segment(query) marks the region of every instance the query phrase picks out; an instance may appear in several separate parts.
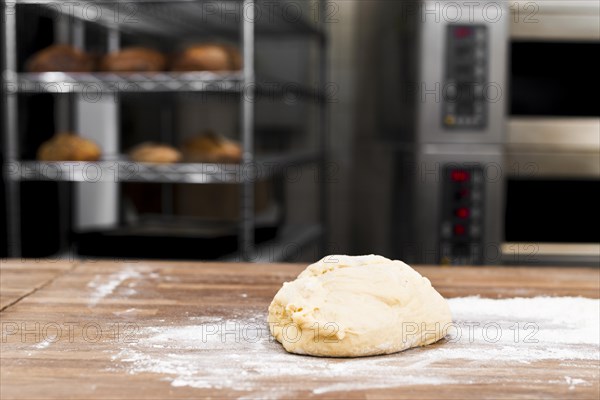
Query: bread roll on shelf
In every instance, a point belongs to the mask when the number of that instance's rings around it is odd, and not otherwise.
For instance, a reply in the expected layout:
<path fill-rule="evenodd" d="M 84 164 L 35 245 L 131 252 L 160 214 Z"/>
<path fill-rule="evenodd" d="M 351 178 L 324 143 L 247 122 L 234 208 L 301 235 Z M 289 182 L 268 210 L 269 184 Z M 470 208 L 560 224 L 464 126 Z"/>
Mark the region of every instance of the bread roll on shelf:
<path fill-rule="evenodd" d="M 183 156 L 185 161 L 190 162 L 225 163 L 239 163 L 242 159 L 242 149 L 239 143 L 236 142 L 211 132 L 208 132 L 185 140 L 182 147 Z"/>
<path fill-rule="evenodd" d="M 41 50 L 31 56 L 26 63 L 25 69 L 29 72 L 37 73 L 58 71 L 63 72 L 90 72 L 94 70 L 94 59 L 89 55 L 69 45 L 63 44 L 52 45 Z"/>
<path fill-rule="evenodd" d="M 174 58 L 171 65 L 172 71 L 218 71 L 237 70 L 241 69 L 241 56 L 239 51 L 235 46 L 220 44 L 197 44 L 188 47 Z"/>
<path fill-rule="evenodd" d="M 101 152 L 100 148 L 97 144 L 90 140 L 82 138 L 71 132 L 63 132 L 56 135 L 49 140 L 43 143 L 38 150 L 37 155 L 37 159 L 41 161 L 98 161 L 101 156 Z"/>
<path fill-rule="evenodd" d="M 150 72 L 165 71 L 167 64 L 167 59 L 163 54 L 151 48 L 137 47 L 128 47 L 116 52 L 105 55 L 100 62 L 100 70 L 107 72 Z"/>
<path fill-rule="evenodd" d="M 132 161 L 148 163 L 165 164 L 178 163 L 182 158 L 182 154 L 176 149 L 168 145 L 150 142 L 145 142 L 136 146 L 129 151 L 129 156 Z"/>

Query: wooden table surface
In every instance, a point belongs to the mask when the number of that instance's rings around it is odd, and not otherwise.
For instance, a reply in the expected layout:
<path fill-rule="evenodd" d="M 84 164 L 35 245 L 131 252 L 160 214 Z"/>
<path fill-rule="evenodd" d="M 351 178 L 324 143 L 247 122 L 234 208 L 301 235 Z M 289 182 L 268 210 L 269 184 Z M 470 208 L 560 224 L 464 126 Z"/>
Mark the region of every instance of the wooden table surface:
<path fill-rule="evenodd" d="M 48 262 L 25 260 L 3 260 L 0 269 L 2 339 L 0 357 L 0 399 L 86 399 L 241 398 L 427 398 L 599 398 L 600 363 L 596 360 L 579 360 L 567 362 L 548 360 L 538 363 L 497 364 L 492 357 L 483 364 L 468 364 L 458 361 L 434 367 L 449 374 L 461 374 L 462 378 L 453 383 L 412 384 L 410 379 L 396 387 L 377 386 L 348 389 L 334 386 L 344 378 L 343 360 L 333 359 L 327 371 L 340 367 L 339 371 L 322 377 L 291 379 L 294 369 L 306 365 L 319 366 L 323 359 L 286 354 L 277 343 L 269 343 L 256 352 L 256 366 L 245 372 L 232 360 L 256 349 L 236 343 L 230 350 L 222 343 L 220 356 L 214 359 L 206 352 L 194 352 L 195 347 L 172 342 L 160 335 L 166 332 L 188 343 L 192 338 L 186 332 L 202 322 L 245 318 L 260 323 L 271 300 L 284 281 L 292 280 L 306 266 L 293 264 L 239 264 L 180 262 Z M 476 295 L 493 298 L 548 296 L 581 296 L 596 299 L 600 297 L 600 273 L 599 269 L 526 267 L 447 267 L 417 266 L 417 270 L 429 278 L 441 294 L 450 298 Z M 204 357 L 214 364 L 210 384 L 201 384 L 181 368 L 186 359 L 193 368 Z M 421 351 L 417 349 L 395 355 L 352 360 L 347 368 L 373 368 L 402 360 L 403 354 Z M 278 374 L 259 364 L 263 353 L 292 369 Z M 221 369 L 219 357 L 224 357 Z M 261 377 L 252 374 L 272 374 Z"/>

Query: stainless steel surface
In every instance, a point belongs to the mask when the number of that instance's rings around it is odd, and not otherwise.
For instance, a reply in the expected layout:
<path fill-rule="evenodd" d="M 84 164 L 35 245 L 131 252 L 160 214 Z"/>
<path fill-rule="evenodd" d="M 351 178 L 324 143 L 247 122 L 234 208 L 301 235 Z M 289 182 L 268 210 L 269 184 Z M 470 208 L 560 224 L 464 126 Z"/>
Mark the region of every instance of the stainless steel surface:
<path fill-rule="evenodd" d="M 594 0 L 576 1 L 552 0 L 543 0 L 533 1 L 521 0 L 519 1 L 510 1 L 511 22 L 510 35 L 512 40 L 526 40 L 530 41 L 551 40 L 600 40 L 600 2 Z"/>
<path fill-rule="evenodd" d="M 237 164 L 187 163 L 165 164 L 150 164 L 127 161 L 125 157 L 111 161 L 87 162 L 55 162 L 23 161 L 15 163 L 15 168 L 7 178 L 16 181 L 59 181 L 82 182 L 137 182 L 210 184 L 221 183 L 239 183 L 250 182 L 248 168 L 256 171 L 259 179 L 267 178 L 283 172 L 289 167 L 293 167 L 318 161 L 321 157 L 319 152 L 307 151 L 267 157 L 259 157 L 249 166 Z"/>
<path fill-rule="evenodd" d="M 3 35 L 4 39 L 2 49 L 4 54 L 2 70 L 4 102 L 3 118 L 4 140 L 4 162 L 3 169 L 5 176 L 7 197 L 6 206 L 7 214 L 8 256 L 13 257 L 20 257 L 21 251 L 20 187 L 19 183 L 8 179 L 16 165 L 19 155 L 18 112 L 17 95 L 16 91 L 17 83 L 17 42 L 16 11 L 14 4 L 4 3 L 2 8 L 3 16 Z"/>
<path fill-rule="evenodd" d="M 245 89 L 243 82 L 243 72 L 235 71 L 213 72 L 207 71 L 197 72 L 166 72 L 144 73 L 107 73 L 103 72 L 83 73 L 50 72 L 38 73 L 18 73 L 18 86 L 16 90 L 20 93 L 82 93 L 93 99 L 97 96 L 124 93 L 159 92 L 205 92 L 242 93 Z M 324 101 L 326 97 L 323 90 L 314 89 L 297 82 L 280 82 L 265 76 L 259 79 L 255 78 L 255 88 L 256 92 L 273 98 L 291 96 L 309 100 Z"/>
<path fill-rule="evenodd" d="M 396 90 L 385 98 L 399 98 L 407 94 L 411 95 L 404 103 L 392 102 L 394 106 L 389 112 L 397 111 L 396 120 L 390 123 L 391 131 L 385 138 L 394 143 L 396 160 L 391 229 L 394 255 L 410 262 L 464 264 L 496 264 L 501 262 L 500 247 L 503 240 L 504 152 L 507 101 L 508 13 L 505 3 L 490 1 L 468 3 L 473 7 L 470 12 L 464 4 L 458 18 L 445 18 L 439 2 L 426 0 L 419 3 L 421 13 L 430 12 L 425 18 L 418 12 L 405 18 L 403 29 L 399 31 L 400 43 L 386 41 L 386 45 L 403 50 L 399 56 L 391 54 L 385 58 L 395 62 L 389 69 L 399 69 L 401 76 L 397 85 L 387 84 Z M 474 82 L 482 89 L 483 97 L 473 94 L 465 101 L 474 109 L 480 106 L 483 111 L 473 112 L 468 121 L 446 122 L 448 116 L 460 116 L 460 112 L 449 113 L 447 85 L 467 79 L 456 75 L 453 67 L 467 63 L 473 67 Z M 461 223 L 462 233 L 454 233 L 456 221 L 446 211 L 448 203 L 456 207 L 455 192 L 451 192 L 447 168 L 481 170 L 482 177 L 477 184 L 469 180 L 468 197 L 462 205 L 480 216 L 471 215 Z M 487 5 L 501 8 L 500 17 L 494 21 L 484 18 Z M 462 42 L 457 29 L 465 29 L 470 38 Z M 486 97 L 484 88 L 490 89 Z"/>
<path fill-rule="evenodd" d="M 509 120 L 506 153 L 506 164 L 510 175 L 522 178 L 558 177 L 591 178 L 600 179 L 600 119 L 596 118 L 526 117 L 514 117 Z"/>
<path fill-rule="evenodd" d="M 253 126 L 254 122 L 254 82 L 255 78 L 254 71 L 254 20 L 243 16 L 242 21 L 243 65 L 243 75 L 244 89 L 241 100 L 242 136 L 243 157 L 242 162 L 243 179 L 242 183 L 241 200 L 239 248 L 245 260 L 252 258 L 255 244 L 254 231 L 254 178 L 250 175 L 253 170 L 254 154 Z M 250 9 L 255 6 L 254 0 L 244 0 L 244 9 Z"/>
<path fill-rule="evenodd" d="M 556 264 L 561 265 L 585 266 L 598 267 L 600 264 L 600 244 L 596 243 L 586 244 L 560 243 L 518 243 L 509 242 L 502 244 L 502 260 L 504 264 L 523 265 L 529 265 L 533 266 L 537 265 L 544 266 Z"/>
<path fill-rule="evenodd" d="M 600 152 L 600 118 L 538 117 L 511 117 L 508 124 L 507 146 L 512 147 L 517 147 L 521 149 L 534 151 L 543 150 L 569 151 L 576 152 Z"/>
<path fill-rule="evenodd" d="M 506 81 L 507 67 L 508 33 L 508 14 L 504 3 L 495 1 L 472 2 L 473 12 L 462 11 L 462 18 L 455 20 L 428 18 L 420 25 L 419 36 L 420 61 L 419 59 L 420 74 L 417 81 L 420 86 L 418 90 L 418 114 L 417 129 L 420 133 L 417 140 L 421 143 L 480 143 L 503 144 L 505 132 L 507 85 Z M 486 87 L 486 104 L 488 108 L 487 126 L 482 130 L 473 131 L 469 130 L 450 132 L 439 122 L 443 119 L 441 103 L 447 88 L 445 79 L 446 29 L 450 24 L 462 24 L 471 25 L 484 24 L 488 33 L 488 54 L 482 56 L 487 57 L 488 81 Z M 485 21 L 483 9 L 488 3 L 503 8 L 504 14 L 497 22 Z M 437 1 L 424 1 L 422 6 L 426 9 L 435 9 L 441 4 Z"/>
<path fill-rule="evenodd" d="M 503 240 L 503 200 L 504 188 L 503 165 L 503 151 L 495 146 L 475 145 L 463 145 L 463 153 L 458 153 L 453 150 L 441 145 L 423 147 L 417 154 L 417 163 L 420 173 L 415 176 L 415 186 L 417 191 L 415 213 L 415 222 L 416 238 L 412 240 L 421 247 L 420 252 L 427 262 L 440 262 L 435 257 L 438 253 L 441 240 L 440 233 L 440 214 L 442 198 L 441 186 L 442 172 L 442 167 L 448 163 L 462 167 L 477 164 L 483 166 L 485 183 L 483 196 L 484 202 L 482 211 L 483 225 L 483 264 L 497 264 L 501 262 L 499 255 L 500 251 L 500 246 Z"/>
<path fill-rule="evenodd" d="M 319 146 L 321 150 L 319 157 L 319 173 L 318 177 L 319 181 L 319 218 L 323 226 L 320 243 L 320 254 L 327 254 L 327 250 L 329 241 L 329 233 L 327 229 L 328 208 L 329 201 L 327 179 L 327 166 L 329 143 L 329 133 L 328 104 L 329 100 L 325 94 L 317 99 L 320 103 L 318 119 L 319 139 Z M 324 35 L 320 37 L 319 53 L 318 92 L 325 92 L 325 86 L 328 82 L 327 37 Z M 325 16 L 328 8 L 328 2 L 324 0 L 319 3 L 320 16 Z M 325 19 L 320 17 L 320 30 L 324 31 Z"/>
<path fill-rule="evenodd" d="M 596 187 L 600 182 L 600 119 L 594 105 L 595 70 L 591 73 L 581 68 L 587 66 L 590 49 L 595 49 L 600 41 L 600 3 L 594 0 L 588 1 L 539 0 L 534 2 L 511 1 L 509 7 L 511 12 L 510 37 L 513 51 L 512 60 L 512 80 L 514 88 L 506 140 L 505 168 L 507 177 L 506 239 L 511 241 L 502 244 L 502 262 L 510 264 L 546 265 L 551 264 L 600 266 L 600 249 L 595 241 L 594 230 L 585 219 L 595 219 L 597 208 L 595 203 Z M 572 209 L 567 218 L 562 218 L 561 208 Z M 550 54 L 546 60 L 541 54 Z"/>
<path fill-rule="evenodd" d="M 75 73 L 55 72 L 33 73 L 22 73 L 18 75 L 19 91 L 25 93 L 83 93 L 93 97 L 103 93 L 136 92 L 175 92 L 180 91 L 193 92 L 197 91 L 218 92 L 229 92 L 238 93 L 243 90 L 243 74 L 239 72 L 217 72 L 204 71 L 200 72 L 170 73 L 161 72 L 157 73 Z"/>
<path fill-rule="evenodd" d="M 119 50 L 121 46 L 120 44 L 121 40 L 121 36 L 119 31 L 117 27 L 116 26 L 112 26 L 107 29 L 107 50 L 110 54 L 110 52 L 115 52 Z"/>

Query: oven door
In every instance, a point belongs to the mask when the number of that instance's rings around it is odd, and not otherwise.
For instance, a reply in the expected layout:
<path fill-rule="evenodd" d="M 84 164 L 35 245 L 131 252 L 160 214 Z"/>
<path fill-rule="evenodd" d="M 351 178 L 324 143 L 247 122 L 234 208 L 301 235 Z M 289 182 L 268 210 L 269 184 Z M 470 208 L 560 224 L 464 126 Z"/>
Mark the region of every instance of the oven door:
<path fill-rule="evenodd" d="M 506 185 L 505 242 L 502 246 L 503 263 L 512 264 L 550 265 L 555 264 L 600 266 L 600 231 L 598 224 L 600 217 L 600 119 L 594 118 L 566 119 L 562 118 L 513 118 L 509 123 L 509 131 L 506 149 L 506 165 L 508 174 Z"/>
<path fill-rule="evenodd" d="M 600 53 L 600 3 L 596 1 L 513 1 L 510 5 L 512 20 L 510 33 L 509 100 L 509 117 L 507 128 L 505 163 L 507 169 L 504 234 L 506 239 L 502 246 L 502 258 L 505 263 L 545 265 L 549 264 L 600 265 L 600 230 L 597 225 L 600 218 L 600 112 L 596 99 L 600 91 L 600 61 L 596 55 Z"/>

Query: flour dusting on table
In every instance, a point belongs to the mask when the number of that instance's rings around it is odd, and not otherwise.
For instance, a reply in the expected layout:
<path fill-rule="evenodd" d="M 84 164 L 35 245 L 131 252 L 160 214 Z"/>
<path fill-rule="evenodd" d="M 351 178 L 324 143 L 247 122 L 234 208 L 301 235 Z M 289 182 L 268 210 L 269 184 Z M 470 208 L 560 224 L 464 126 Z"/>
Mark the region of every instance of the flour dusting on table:
<path fill-rule="evenodd" d="M 135 286 L 136 281 L 145 278 L 155 279 L 159 277 L 159 274 L 152 272 L 149 268 L 145 268 L 141 266 L 133 266 L 125 264 L 125 268 L 119 271 L 106 276 L 102 274 L 98 274 L 89 282 L 87 286 L 91 291 L 89 297 L 88 306 L 94 307 L 104 299 L 111 295 L 127 281 L 132 281 L 128 283 L 127 287 L 122 290 L 120 294 L 128 296 L 136 294 Z"/>
<path fill-rule="evenodd" d="M 303 382 L 302 390 L 310 390 L 315 394 L 366 389 L 388 388 L 415 385 L 472 384 L 483 378 L 489 384 L 506 382 L 506 377 L 489 374 L 480 379 L 468 373 L 468 369 L 489 367 L 490 361 L 510 372 L 510 365 L 531 364 L 545 360 L 558 360 L 565 363 L 565 370 L 578 361 L 600 361 L 600 300 L 569 297 L 546 297 L 502 299 L 498 300 L 467 297 L 449 300 L 455 323 L 447 338 L 436 344 L 386 356 L 349 359 L 331 359 L 288 354 L 269 334 L 266 324 L 266 311 L 248 311 L 235 319 L 195 316 L 180 326 L 162 325 L 141 327 L 136 343 L 123 343 L 119 354 L 113 354 L 114 368 L 122 368 L 129 374 L 148 373 L 162 374 L 173 386 L 236 390 L 240 392 L 240 397 L 267 398 L 290 397 L 289 387 L 277 384 L 277 380 Z M 564 374 L 551 379 L 550 383 L 564 386 L 571 390 L 592 384 L 588 379 Z M 451 360 L 460 360 L 465 369 L 448 365 Z M 600 379 L 596 371 L 595 380 Z"/>

